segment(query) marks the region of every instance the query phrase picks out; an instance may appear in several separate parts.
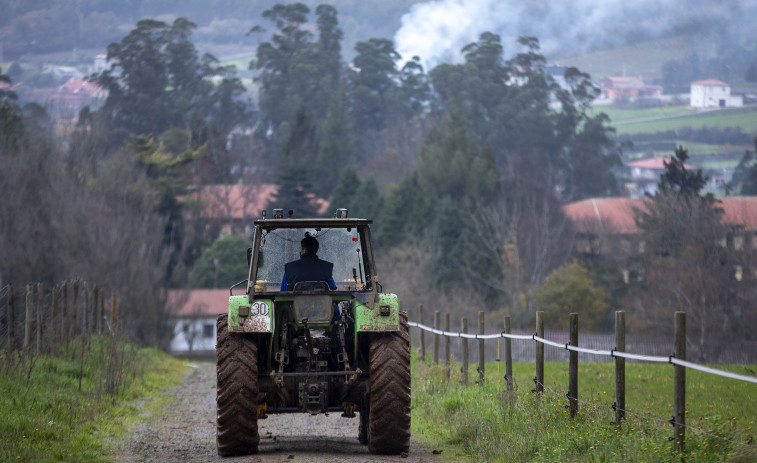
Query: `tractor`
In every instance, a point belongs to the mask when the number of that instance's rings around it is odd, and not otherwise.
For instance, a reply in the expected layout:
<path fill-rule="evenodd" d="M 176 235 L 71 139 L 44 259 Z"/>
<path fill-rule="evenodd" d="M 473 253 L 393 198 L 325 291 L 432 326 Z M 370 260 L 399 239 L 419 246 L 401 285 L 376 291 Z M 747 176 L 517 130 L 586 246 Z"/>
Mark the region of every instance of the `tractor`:
<path fill-rule="evenodd" d="M 371 220 L 348 217 L 347 209 L 338 209 L 333 218 L 293 218 L 291 210 L 286 218 L 282 209 L 274 209 L 272 216 L 255 220 L 247 253 L 249 268 L 248 278 L 231 287 L 227 312 L 217 316 L 217 451 L 221 457 L 257 453 L 259 442 L 258 420 L 280 413 L 304 413 L 313 415 L 338 412 L 347 420 L 359 417 L 358 440 L 375 454 L 401 454 L 409 451 L 411 386 L 408 320 L 397 295 L 384 292 L 377 273 L 370 231 Z M 333 281 L 301 281 L 282 287 L 285 264 L 299 258 L 300 242 L 306 233 L 320 241 L 318 257 L 333 264 Z"/>

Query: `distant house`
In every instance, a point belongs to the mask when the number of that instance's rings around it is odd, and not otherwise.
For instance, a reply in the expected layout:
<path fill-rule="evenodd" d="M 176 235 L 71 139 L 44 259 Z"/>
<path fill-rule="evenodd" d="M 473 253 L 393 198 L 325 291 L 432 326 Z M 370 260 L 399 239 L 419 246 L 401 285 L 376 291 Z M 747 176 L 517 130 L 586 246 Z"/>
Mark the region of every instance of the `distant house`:
<path fill-rule="evenodd" d="M 612 100 L 619 99 L 628 99 L 633 100 L 641 98 L 660 98 L 663 89 L 659 86 L 646 85 L 640 78 L 627 76 L 612 76 L 606 77 L 600 80 L 600 89 L 604 97 Z"/>
<path fill-rule="evenodd" d="M 261 212 L 276 193 L 278 186 L 271 184 L 237 185 L 205 185 L 190 198 L 198 203 L 199 211 L 193 218 L 198 221 L 207 236 L 212 239 L 233 234 L 245 234 L 254 220 L 261 217 Z"/>
<path fill-rule="evenodd" d="M 608 256 L 617 260 L 626 283 L 628 282 L 634 266 L 639 264 L 633 257 L 645 252 L 645 243 L 640 237 L 640 231 L 636 224 L 634 209 L 645 210 L 646 199 L 612 198 L 586 199 L 566 205 L 561 209 L 573 224 L 577 234 L 574 244 L 574 252 L 584 256 Z M 737 252 L 754 253 L 757 249 L 757 196 L 731 196 L 719 198 L 718 207 L 724 209 L 723 222 L 739 227 L 734 235 L 723 237 L 723 245 Z M 737 280 L 757 280 L 757 267 L 743 268 L 738 264 L 734 269 L 734 275 Z"/>
<path fill-rule="evenodd" d="M 730 107 L 739 107 L 743 106 L 743 96 L 739 95 L 731 95 L 731 88 L 729 84 L 715 79 L 709 79 L 691 82 L 690 99 L 690 107 L 695 108 Z"/>
<path fill-rule="evenodd" d="M 217 315 L 226 312 L 229 294 L 229 289 L 215 289 L 175 290 L 169 291 L 167 309 L 173 329 L 170 344 L 170 349 L 173 354 L 206 355 L 215 352 L 216 336 L 216 321 Z"/>
<path fill-rule="evenodd" d="M 93 110 L 100 107 L 107 98 L 108 92 L 97 84 L 84 78 L 78 78 L 74 77 L 69 79 L 47 97 L 46 102 L 53 107 L 58 116 L 64 118 L 75 118 L 81 109 L 88 105 Z"/>
<path fill-rule="evenodd" d="M 663 157 L 655 155 L 652 157 L 631 162 L 626 165 L 629 170 L 630 178 L 630 183 L 626 185 L 626 189 L 630 198 L 640 198 L 645 196 L 645 194 L 652 194 L 656 193 L 661 174 L 665 171 L 664 162 L 669 162 L 671 157 Z M 688 170 L 694 170 L 693 166 L 685 164 L 684 167 Z"/>
<path fill-rule="evenodd" d="M 210 239 L 214 239 L 233 234 L 246 234 L 253 221 L 262 217 L 261 213 L 277 192 L 279 186 L 271 184 L 264 184 L 244 185 L 237 184 L 233 185 L 206 185 L 189 198 L 198 204 L 199 210 L 191 219 L 198 221 L 205 233 Z M 329 206 L 329 202 L 310 193 L 309 195 L 311 203 L 316 209 L 319 215 L 325 213 Z"/>

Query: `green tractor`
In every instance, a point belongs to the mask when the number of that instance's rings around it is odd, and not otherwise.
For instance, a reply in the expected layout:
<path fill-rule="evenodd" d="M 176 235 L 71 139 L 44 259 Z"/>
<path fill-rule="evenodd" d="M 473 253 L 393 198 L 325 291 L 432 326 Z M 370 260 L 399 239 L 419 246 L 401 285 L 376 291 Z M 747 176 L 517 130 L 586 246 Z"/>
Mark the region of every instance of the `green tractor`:
<path fill-rule="evenodd" d="M 358 439 L 374 454 L 400 454 L 409 451 L 410 431 L 410 351 L 407 313 L 400 311 L 400 301 L 396 295 L 383 292 L 376 270 L 370 231 L 371 220 L 347 217 L 347 209 L 338 209 L 335 218 L 299 219 L 283 217 L 282 209 L 275 209 L 272 217 L 254 221 L 252 245 L 248 250 L 249 277 L 231 288 L 227 312 L 217 317 L 217 452 L 223 456 L 257 453 L 259 441 L 258 421 L 273 413 L 300 413 L 317 414 L 339 411 L 345 419 L 359 417 Z M 320 242 L 318 258 L 333 263 L 332 281 L 301 281 L 281 287 L 286 263 L 298 259 L 301 239 L 308 233 Z M 234 295 L 234 288 L 246 286 L 245 294 Z"/>

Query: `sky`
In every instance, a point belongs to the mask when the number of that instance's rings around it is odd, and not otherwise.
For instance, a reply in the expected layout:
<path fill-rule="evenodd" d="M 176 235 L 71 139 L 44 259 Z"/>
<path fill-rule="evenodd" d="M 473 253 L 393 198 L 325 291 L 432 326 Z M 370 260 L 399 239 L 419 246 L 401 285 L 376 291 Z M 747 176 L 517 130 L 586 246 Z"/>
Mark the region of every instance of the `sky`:
<path fill-rule="evenodd" d="M 442 62 L 457 63 L 462 61 L 461 48 L 475 41 L 482 32 L 493 32 L 501 36 L 506 58 L 516 53 L 516 38 L 526 35 L 539 37 L 543 54 L 549 57 L 578 55 L 598 49 L 618 47 L 638 40 L 651 39 L 680 34 L 682 30 L 701 37 L 721 33 L 733 40 L 757 42 L 757 0 L 435 0 L 416 4 L 402 18 L 402 24 L 394 38 L 397 50 L 406 60 L 419 55 L 427 70 Z"/>

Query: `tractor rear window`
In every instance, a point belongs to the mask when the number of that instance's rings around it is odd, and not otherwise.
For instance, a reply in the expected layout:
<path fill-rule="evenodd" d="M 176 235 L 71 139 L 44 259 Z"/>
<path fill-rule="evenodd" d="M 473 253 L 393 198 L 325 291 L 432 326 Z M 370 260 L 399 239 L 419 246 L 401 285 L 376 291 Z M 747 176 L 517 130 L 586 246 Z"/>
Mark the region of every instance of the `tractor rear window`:
<path fill-rule="evenodd" d="M 333 272 L 333 277 L 339 291 L 363 285 L 361 281 L 356 283 L 353 273 L 354 268 L 360 281 L 363 264 L 363 258 L 359 233 L 355 227 L 350 230 L 340 228 L 320 229 L 297 228 L 289 229 L 263 230 L 260 248 L 262 259 L 257 271 L 257 286 L 262 286 L 265 291 L 278 291 L 284 274 L 284 267 L 286 263 L 300 258 L 300 242 L 307 231 L 319 241 L 318 258 L 334 263 Z"/>

